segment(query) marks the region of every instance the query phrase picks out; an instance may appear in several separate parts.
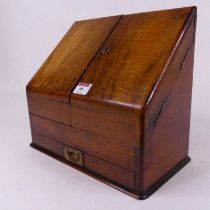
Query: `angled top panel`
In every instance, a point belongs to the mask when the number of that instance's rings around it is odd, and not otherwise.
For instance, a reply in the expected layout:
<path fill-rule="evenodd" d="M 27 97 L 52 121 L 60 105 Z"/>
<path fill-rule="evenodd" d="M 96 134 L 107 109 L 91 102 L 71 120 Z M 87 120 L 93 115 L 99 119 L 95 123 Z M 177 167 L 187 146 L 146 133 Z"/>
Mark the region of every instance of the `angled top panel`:
<path fill-rule="evenodd" d="M 53 95 L 56 100 L 60 100 L 67 103 L 69 102 L 69 94 L 94 57 L 98 50 L 106 39 L 117 23 L 120 17 L 119 15 L 114 17 L 101 18 L 95 19 L 87 20 L 76 22 L 73 25 L 58 45 L 52 53 L 47 59 L 32 79 L 27 86 L 27 91 L 31 91 L 43 94 Z"/>
<path fill-rule="evenodd" d="M 91 88 L 88 94 L 84 96 L 76 94 L 71 94 L 71 100 L 94 101 L 120 106 L 135 108 L 142 108 L 151 94 L 153 89 L 176 48 L 177 44 L 182 36 L 186 26 L 195 12 L 195 7 L 188 7 L 184 8 L 136 14 L 123 16 L 115 28 L 115 29 L 104 44 L 101 51 L 97 53 L 95 58 L 79 82 L 92 84 Z"/>

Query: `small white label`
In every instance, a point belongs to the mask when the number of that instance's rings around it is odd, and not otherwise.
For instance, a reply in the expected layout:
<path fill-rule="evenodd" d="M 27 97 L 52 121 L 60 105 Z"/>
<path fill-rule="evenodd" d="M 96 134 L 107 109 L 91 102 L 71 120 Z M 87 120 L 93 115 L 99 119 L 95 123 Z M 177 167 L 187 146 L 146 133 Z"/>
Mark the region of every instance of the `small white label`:
<path fill-rule="evenodd" d="M 76 94 L 86 95 L 90 89 L 92 85 L 93 84 L 87 83 L 83 83 L 82 82 L 78 83 L 78 84 L 74 90 L 73 93 Z"/>

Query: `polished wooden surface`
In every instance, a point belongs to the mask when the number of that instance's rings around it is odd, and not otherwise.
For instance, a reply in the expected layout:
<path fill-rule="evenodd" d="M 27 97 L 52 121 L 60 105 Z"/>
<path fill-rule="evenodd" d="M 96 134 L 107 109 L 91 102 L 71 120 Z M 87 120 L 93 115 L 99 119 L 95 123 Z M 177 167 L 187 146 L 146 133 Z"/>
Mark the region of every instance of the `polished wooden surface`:
<path fill-rule="evenodd" d="M 173 60 L 168 67 L 168 71 L 159 86 L 145 112 L 144 131 L 144 136 L 142 144 L 144 148 L 143 153 L 143 163 L 144 172 L 142 180 L 143 188 L 146 189 L 174 165 L 188 155 L 190 120 L 191 100 L 193 67 L 194 53 L 195 20 L 193 19 L 179 46 L 174 56 Z M 163 110 L 160 109 L 164 104 Z"/>
<path fill-rule="evenodd" d="M 72 126 L 81 129 L 108 136 L 112 136 L 118 138 L 129 138 L 140 144 L 141 127 L 142 110 L 148 105 L 161 81 L 165 74 L 167 74 L 166 68 L 182 38 L 188 24 L 195 15 L 195 11 L 194 7 L 148 13 L 143 13 L 131 15 L 123 16 L 115 29 L 104 44 L 104 47 L 110 46 L 110 50 L 107 54 L 98 53 L 80 81 L 93 84 L 92 88 L 86 96 L 71 94 L 70 98 L 71 104 L 71 115 Z M 120 110 L 124 114 L 116 115 Z M 95 119 L 90 121 L 85 120 L 91 118 Z M 182 52 L 183 57 L 187 49 Z M 158 110 L 160 107 L 156 105 Z"/>
<path fill-rule="evenodd" d="M 111 180 L 115 183 L 118 183 L 127 188 L 133 190 L 134 188 L 134 173 L 130 171 L 120 167 L 116 165 L 99 158 L 88 153 L 84 153 L 84 167 L 89 170 L 106 178 Z M 39 134 L 35 132 L 32 132 L 33 143 L 40 146 L 45 149 L 49 150 L 55 154 L 60 156 L 64 158 L 64 149 L 65 145 L 61 143 Z"/>
<path fill-rule="evenodd" d="M 29 112 L 64 124 L 71 125 L 71 119 L 69 101 L 69 94 L 74 87 L 78 80 L 86 69 L 96 53 L 109 34 L 118 22 L 121 16 L 114 16 L 116 17 L 101 18 L 85 21 L 79 21 L 74 23 L 74 24 L 61 41 L 52 53 L 27 85 L 27 95 Z M 93 26 L 97 25 L 97 27 Z"/>
<path fill-rule="evenodd" d="M 57 155 L 58 155 L 64 158 L 64 144 L 61 144 L 55 141 L 54 141 L 48 137 L 38 134 L 40 133 L 32 132 L 32 135 L 33 143 L 40 146 L 41 147 L 50 151 Z"/>
<path fill-rule="evenodd" d="M 46 94 L 58 96 L 57 100 L 61 100 L 69 102 L 69 94 L 74 87 L 78 80 L 86 69 L 96 53 L 102 44 L 106 39 L 112 30 L 114 26 L 118 23 L 120 16 L 113 16 L 115 17 L 101 18 L 81 21 L 75 22 L 59 44 L 37 72 L 28 85 L 27 88 L 30 91 L 45 93 Z"/>
<path fill-rule="evenodd" d="M 85 166 L 80 170 L 91 171 L 108 182 L 114 183 L 120 188 L 142 199 L 149 195 L 184 165 L 189 162 L 188 154 L 193 62 L 196 21 L 196 7 L 185 8 L 127 15 L 96 19 L 76 22 L 58 46 L 43 65 L 27 86 L 27 94 L 33 140 L 33 147 L 42 148 L 57 155 L 62 159 L 65 145 L 74 147 L 84 153 Z M 73 94 L 74 87 L 80 82 L 92 83 L 92 87 L 86 95 Z"/>
<path fill-rule="evenodd" d="M 73 128 L 69 126 L 52 121 L 33 115 L 30 115 L 31 126 L 33 131 L 37 133 L 41 134 L 64 144 L 75 147 L 94 155 L 103 159 L 111 162 L 129 170 L 134 171 L 134 164 L 135 166 L 134 157 L 134 147 L 130 145 L 121 144 L 121 142 L 111 138 L 108 138 Z"/>
<path fill-rule="evenodd" d="M 118 166 L 112 164 L 106 161 L 102 160 L 90 155 L 86 154 L 84 159 L 86 168 L 99 174 L 124 186 L 133 190 L 134 190 L 134 173 L 133 173 Z"/>
<path fill-rule="evenodd" d="M 146 189 L 159 178 L 165 174 L 174 165 L 183 159 L 188 156 L 189 140 L 190 119 L 191 101 L 192 79 L 193 56 L 194 52 L 193 45 L 190 54 L 189 54 L 184 67 L 180 72 L 173 87 L 165 105 L 163 113 L 159 116 L 158 121 L 154 127 L 146 131 L 148 134 L 148 139 L 145 139 L 144 161 L 143 164 L 145 169 L 143 177 L 143 188 Z"/>
<path fill-rule="evenodd" d="M 48 95 L 44 95 L 39 93 L 29 91 L 28 93 L 27 91 L 27 97 L 29 113 L 33 113 L 41 117 L 45 118 L 50 119 L 57 122 L 68 125 L 71 125 L 70 112 L 70 108 L 69 103 L 65 103 L 59 102 L 53 98 Z"/>
<path fill-rule="evenodd" d="M 84 130 L 89 132 L 116 139 L 123 145 L 125 141 L 127 145 L 131 145 L 138 146 L 140 141 L 139 140 L 139 119 L 135 115 L 129 108 L 125 110 L 118 109 L 110 104 L 110 105 L 99 103 L 96 101 L 89 101 L 84 97 L 85 101 L 75 100 L 71 99 L 71 116 L 72 126 L 76 128 Z M 93 120 L 86 120 L 91 119 Z"/>
<path fill-rule="evenodd" d="M 74 94 L 71 95 L 71 100 L 78 100 L 83 97 L 86 100 L 100 101 L 100 103 L 111 103 L 134 108 L 142 108 L 146 102 L 159 78 L 168 60 L 173 52 L 175 47 L 181 36 L 186 23 L 190 15 L 195 9 L 191 7 L 188 8 L 160 11 L 156 12 L 135 14 L 123 16 L 111 35 L 104 44 L 104 47 L 109 46 L 111 50 L 105 54 L 98 52 L 95 58 L 90 65 L 84 75 L 79 81 L 93 84 L 90 93 L 86 97 Z"/>

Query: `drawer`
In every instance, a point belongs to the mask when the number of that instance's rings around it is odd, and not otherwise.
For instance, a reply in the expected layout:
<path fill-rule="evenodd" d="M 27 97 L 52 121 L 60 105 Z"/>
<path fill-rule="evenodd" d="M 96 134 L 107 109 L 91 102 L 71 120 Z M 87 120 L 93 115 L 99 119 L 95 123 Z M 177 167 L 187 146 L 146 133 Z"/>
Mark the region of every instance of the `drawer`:
<path fill-rule="evenodd" d="M 100 178 L 107 180 L 107 179 L 115 184 L 118 184 L 123 187 L 133 190 L 134 188 L 134 173 L 131 171 L 122 168 L 118 166 L 106 161 L 89 154 L 79 150 L 75 148 L 69 147 L 65 145 L 47 137 L 39 134 L 35 132 L 32 133 L 33 142 L 35 145 L 45 149 L 48 151 L 53 153 L 71 162 L 81 167 L 84 172 L 89 171 L 94 172 L 94 177 L 96 173 L 97 174 L 100 175 Z"/>
<path fill-rule="evenodd" d="M 125 187 L 133 190 L 134 188 L 134 173 L 118 166 L 110 163 L 101 159 L 100 159 L 88 154 L 84 154 L 84 165 L 87 169 L 92 171 L 96 173 Z"/>
<path fill-rule="evenodd" d="M 69 147 L 63 144 L 57 142 L 49 138 L 34 132 L 32 132 L 32 136 L 33 142 L 34 144 L 51 152 L 77 165 L 82 166 L 83 166 L 84 160 L 84 153 L 81 151 L 72 147 Z"/>
<path fill-rule="evenodd" d="M 103 159 L 109 162 L 111 162 L 121 167 L 129 170 L 134 171 L 134 161 L 135 159 L 134 148 L 132 147 L 121 145 L 115 141 L 115 139 L 108 138 L 91 133 L 81 130 L 73 128 L 69 126 L 62 124 L 46 119 L 30 114 L 30 116 L 32 131 L 48 137 L 68 146 L 78 148 L 78 149 L 98 157 L 98 158 Z"/>

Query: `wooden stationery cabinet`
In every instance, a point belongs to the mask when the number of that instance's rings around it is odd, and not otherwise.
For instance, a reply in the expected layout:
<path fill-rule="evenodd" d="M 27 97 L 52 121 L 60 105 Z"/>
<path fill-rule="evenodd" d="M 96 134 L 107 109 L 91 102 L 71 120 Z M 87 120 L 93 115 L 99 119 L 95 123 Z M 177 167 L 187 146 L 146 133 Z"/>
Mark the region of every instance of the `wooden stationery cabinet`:
<path fill-rule="evenodd" d="M 32 135 L 32 142 L 31 146 L 52 156 L 137 198 L 145 199 L 180 169 L 189 162 L 188 152 L 191 102 L 193 63 L 195 40 L 196 16 L 196 6 L 183 8 L 116 16 L 78 21 L 76 21 L 28 84 L 26 88 Z"/>

